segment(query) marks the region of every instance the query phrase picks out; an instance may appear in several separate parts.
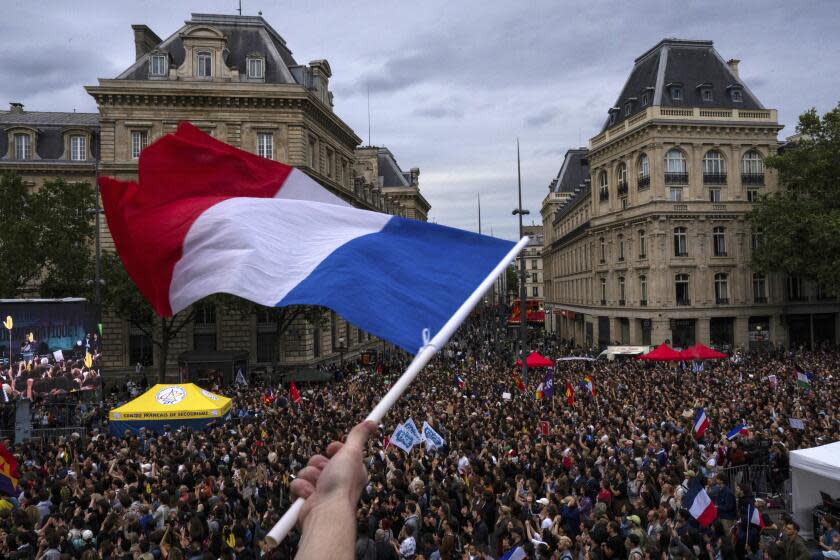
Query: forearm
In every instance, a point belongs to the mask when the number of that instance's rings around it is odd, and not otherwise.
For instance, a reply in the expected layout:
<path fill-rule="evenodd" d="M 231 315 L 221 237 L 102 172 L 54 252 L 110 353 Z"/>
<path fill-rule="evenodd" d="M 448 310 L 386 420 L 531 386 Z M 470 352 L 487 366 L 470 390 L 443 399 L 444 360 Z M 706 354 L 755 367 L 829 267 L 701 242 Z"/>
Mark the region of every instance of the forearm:
<path fill-rule="evenodd" d="M 303 533 L 295 560 L 318 560 L 323 558 L 344 559 L 352 560 L 355 555 L 356 525 L 355 509 L 343 501 L 336 500 L 316 505 L 307 515 L 303 527 Z"/>

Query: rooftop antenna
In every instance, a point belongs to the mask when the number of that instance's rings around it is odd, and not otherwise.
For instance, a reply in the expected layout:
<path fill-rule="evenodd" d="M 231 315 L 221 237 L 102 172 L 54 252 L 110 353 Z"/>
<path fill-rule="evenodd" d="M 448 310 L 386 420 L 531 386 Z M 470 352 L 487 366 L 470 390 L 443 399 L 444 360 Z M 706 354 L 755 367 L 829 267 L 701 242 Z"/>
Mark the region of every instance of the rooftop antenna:
<path fill-rule="evenodd" d="M 242 14 L 242 4 L 241 0 L 239 0 L 238 5 L 238 12 L 241 17 Z"/>
<path fill-rule="evenodd" d="M 368 82 L 367 87 L 367 105 L 368 127 L 368 146 L 372 146 L 371 141 L 371 122 L 370 99 L 370 85 Z"/>

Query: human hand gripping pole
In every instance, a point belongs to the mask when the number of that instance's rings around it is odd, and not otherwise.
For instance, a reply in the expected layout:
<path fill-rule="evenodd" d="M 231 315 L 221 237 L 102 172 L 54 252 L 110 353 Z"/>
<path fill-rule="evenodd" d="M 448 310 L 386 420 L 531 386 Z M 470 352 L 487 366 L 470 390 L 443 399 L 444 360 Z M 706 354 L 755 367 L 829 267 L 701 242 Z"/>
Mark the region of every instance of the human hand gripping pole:
<path fill-rule="evenodd" d="M 420 371 L 447 342 L 501 273 L 507 266 L 528 243 L 528 236 L 524 236 L 504 257 L 450 318 L 433 338 L 429 339 L 429 332 L 426 328 L 423 333 L 423 346 L 405 371 L 381 400 L 367 416 L 366 420 L 379 424 L 390 409 L 399 399 Z M 299 496 L 267 535 L 265 539 L 270 546 L 276 547 L 286 536 L 296 524 L 305 503 L 305 499 Z"/>

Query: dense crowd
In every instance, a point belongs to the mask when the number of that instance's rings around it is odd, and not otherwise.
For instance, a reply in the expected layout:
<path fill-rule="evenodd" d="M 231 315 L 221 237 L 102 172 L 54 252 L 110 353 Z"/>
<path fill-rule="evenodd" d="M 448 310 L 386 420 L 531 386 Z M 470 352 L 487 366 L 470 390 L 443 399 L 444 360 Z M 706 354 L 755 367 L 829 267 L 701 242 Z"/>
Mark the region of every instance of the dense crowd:
<path fill-rule="evenodd" d="M 793 527 L 767 509 L 783 491 L 790 450 L 828 443 L 840 438 L 840 352 L 834 350 L 756 355 L 707 365 L 703 372 L 635 361 L 557 362 L 554 398 L 534 398 L 543 370 L 532 372 L 525 391 L 517 388 L 509 355 L 497 354 L 474 327 L 463 327 L 451 348 L 426 368 L 386 418 L 379 435 L 370 440 L 364 457 L 370 480 L 358 505 L 355 559 L 496 559 L 511 551 L 536 559 L 612 560 L 668 558 L 694 560 L 742 559 L 805 560 L 809 554 Z M 21 464 L 20 495 L 0 501 L 0 555 L 5 558 L 109 558 L 146 560 L 284 558 L 293 557 L 299 537 L 295 532 L 275 550 L 265 546 L 264 537 L 290 502 L 289 483 L 310 457 L 342 437 L 369 412 L 406 364 L 393 363 L 383 368 L 352 366 L 342 381 L 301 387 L 302 400 L 291 403 L 287 391 L 250 386 L 218 389 L 235 400 L 231 419 L 202 431 L 170 430 L 118 438 L 106 435 L 104 411 L 129 397 L 124 390 L 112 393 L 99 418 L 90 418 L 88 435 L 20 446 L 5 442 Z M 384 441 L 406 419 L 428 422 L 446 441 L 439 452 L 418 445 L 408 454 Z M 701 528 L 681 504 L 690 479 L 700 477 L 717 506 L 718 517 L 709 528 Z M 699 440 L 691 432 L 696 409 L 702 406 L 712 425 Z M 762 513 L 766 527 L 747 530 L 746 515 L 750 503 Z M 794 383 L 795 366 L 812 375 L 807 390 Z M 840 544 L 835 528 L 829 528 L 826 552 L 830 558 Z M 749 427 L 730 442 L 721 436 L 742 421 Z M 762 466 L 763 487 L 754 485 L 747 465 Z M 593 378 L 594 396 L 580 384 L 585 375 Z M 789 419 L 802 420 L 803 429 L 792 429 Z M 575 390 L 572 400 L 564 394 L 567 382 Z"/>

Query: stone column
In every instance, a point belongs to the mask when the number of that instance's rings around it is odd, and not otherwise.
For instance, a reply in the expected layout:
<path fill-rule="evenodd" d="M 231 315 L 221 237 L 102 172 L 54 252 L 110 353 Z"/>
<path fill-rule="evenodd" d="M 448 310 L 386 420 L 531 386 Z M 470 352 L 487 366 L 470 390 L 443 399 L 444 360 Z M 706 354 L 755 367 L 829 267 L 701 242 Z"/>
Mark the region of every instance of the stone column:
<path fill-rule="evenodd" d="M 620 325 L 617 317 L 613 316 L 610 316 L 609 319 L 610 330 L 609 343 L 620 340 Z"/>
<path fill-rule="evenodd" d="M 695 343 L 701 343 L 707 346 L 710 346 L 710 317 L 697 317 L 695 327 Z"/>
<path fill-rule="evenodd" d="M 672 340 L 672 334 L 669 320 L 657 318 L 652 320 L 651 331 L 651 343 L 653 346 L 657 346 L 667 340 Z"/>
<path fill-rule="evenodd" d="M 689 186 L 687 199 L 690 200 L 704 201 L 708 199 L 704 195 L 704 187 L 702 167 L 702 163 L 704 147 L 701 143 L 693 143 L 690 151 L 686 150 L 689 154 L 690 159 L 687 171 L 689 174 Z"/>
<path fill-rule="evenodd" d="M 786 347 L 787 345 L 787 333 L 781 321 L 781 316 L 777 314 L 770 315 L 770 326 L 769 324 L 770 331 L 769 336 L 774 346 L 778 346 L 780 344 Z"/>
<path fill-rule="evenodd" d="M 748 324 L 749 316 L 738 316 L 735 317 L 733 330 L 734 328 L 733 338 L 735 347 L 747 350 L 749 346 L 748 339 Z"/>
<path fill-rule="evenodd" d="M 640 319 L 634 318 L 629 318 L 629 345 L 642 345 L 642 330 L 641 326 Z"/>

